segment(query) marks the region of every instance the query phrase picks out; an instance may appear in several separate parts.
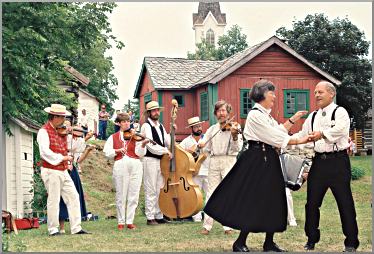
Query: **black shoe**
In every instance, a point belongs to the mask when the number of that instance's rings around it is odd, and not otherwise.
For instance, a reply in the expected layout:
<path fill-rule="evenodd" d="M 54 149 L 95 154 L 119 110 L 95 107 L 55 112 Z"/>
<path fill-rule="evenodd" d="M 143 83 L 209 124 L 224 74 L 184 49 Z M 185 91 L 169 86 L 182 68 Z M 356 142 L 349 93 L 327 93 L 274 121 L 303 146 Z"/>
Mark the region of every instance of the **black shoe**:
<path fill-rule="evenodd" d="M 343 252 L 356 252 L 356 248 L 348 246 L 345 246 L 345 248 Z"/>
<path fill-rule="evenodd" d="M 236 242 L 234 242 L 233 247 L 233 252 L 249 252 L 249 250 L 247 246 L 245 245 L 241 246 L 236 244 Z"/>
<path fill-rule="evenodd" d="M 83 230 L 81 230 L 78 232 L 74 234 L 92 234 L 88 232 Z"/>
<path fill-rule="evenodd" d="M 157 221 L 153 219 L 151 220 L 147 220 L 147 225 L 158 225 Z"/>
<path fill-rule="evenodd" d="M 314 250 L 315 246 L 315 243 L 309 242 L 308 242 L 304 245 L 304 249 L 307 251 L 309 251 Z"/>
<path fill-rule="evenodd" d="M 162 224 L 169 223 L 169 221 L 163 218 L 161 219 L 155 219 L 155 220 L 158 224 Z"/>
<path fill-rule="evenodd" d="M 264 244 L 263 247 L 263 251 L 266 252 L 286 252 L 286 250 L 280 248 L 276 243 L 273 242 L 269 244 Z"/>
<path fill-rule="evenodd" d="M 55 233 L 48 235 L 51 236 L 58 236 L 62 234 L 59 232 L 55 232 Z"/>

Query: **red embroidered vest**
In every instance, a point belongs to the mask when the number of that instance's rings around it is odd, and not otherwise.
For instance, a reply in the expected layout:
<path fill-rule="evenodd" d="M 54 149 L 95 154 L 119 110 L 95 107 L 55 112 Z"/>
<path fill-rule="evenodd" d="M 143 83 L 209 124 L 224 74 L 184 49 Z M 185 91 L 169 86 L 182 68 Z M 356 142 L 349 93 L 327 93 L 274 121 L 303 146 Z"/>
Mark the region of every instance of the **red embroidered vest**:
<path fill-rule="evenodd" d="M 64 156 L 68 155 L 67 136 L 64 137 L 59 135 L 49 122 L 48 122 L 41 128 L 43 128 L 47 131 L 49 138 L 49 144 L 50 142 L 49 148 L 55 153 L 61 154 Z M 61 163 L 57 165 L 53 165 L 42 159 L 42 167 L 58 170 L 66 170 L 68 167 L 68 163 L 67 161 L 61 162 Z"/>
<path fill-rule="evenodd" d="M 129 157 L 137 159 L 139 158 L 135 153 L 135 144 L 136 144 L 135 140 L 130 140 L 132 141 L 126 141 L 127 149 L 127 153 L 125 154 Z M 117 132 L 112 135 L 113 139 L 113 149 L 119 149 L 124 147 L 124 142 L 121 140 L 120 135 L 120 131 Z M 123 154 L 121 153 L 117 153 L 114 159 L 115 159 L 115 161 L 119 160 L 123 158 Z"/>

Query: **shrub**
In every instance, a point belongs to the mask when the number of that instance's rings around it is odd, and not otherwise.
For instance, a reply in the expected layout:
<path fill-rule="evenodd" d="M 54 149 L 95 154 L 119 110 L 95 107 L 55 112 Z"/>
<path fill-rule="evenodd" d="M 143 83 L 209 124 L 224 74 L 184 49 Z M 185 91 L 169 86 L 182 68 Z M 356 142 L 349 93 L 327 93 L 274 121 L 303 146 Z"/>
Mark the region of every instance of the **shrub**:
<path fill-rule="evenodd" d="M 351 168 L 351 179 L 353 180 L 357 180 L 364 176 L 365 174 L 365 173 L 364 169 L 363 169 L 359 167 L 355 167 L 355 166 Z"/>

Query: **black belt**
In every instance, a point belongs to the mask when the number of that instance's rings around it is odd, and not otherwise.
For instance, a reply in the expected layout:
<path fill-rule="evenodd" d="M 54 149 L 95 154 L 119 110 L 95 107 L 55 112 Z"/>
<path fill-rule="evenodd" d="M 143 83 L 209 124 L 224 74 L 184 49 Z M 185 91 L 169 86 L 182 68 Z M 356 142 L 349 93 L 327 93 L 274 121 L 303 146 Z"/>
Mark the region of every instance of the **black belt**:
<path fill-rule="evenodd" d="M 326 159 L 341 157 L 345 156 L 347 155 L 347 151 L 346 150 L 342 150 L 340 151 L 328 152 L 318 153 L 320 152 L 315 152 L 315 158 Z"/>
<path fill-rule="evenodd" d="M 270 145 L 260 141 L 248 140 L 248 145 L 249 147 L 260 148 L 262 149 L 264 147 L 268 149 L 274 149 L 276 148 Z"/>

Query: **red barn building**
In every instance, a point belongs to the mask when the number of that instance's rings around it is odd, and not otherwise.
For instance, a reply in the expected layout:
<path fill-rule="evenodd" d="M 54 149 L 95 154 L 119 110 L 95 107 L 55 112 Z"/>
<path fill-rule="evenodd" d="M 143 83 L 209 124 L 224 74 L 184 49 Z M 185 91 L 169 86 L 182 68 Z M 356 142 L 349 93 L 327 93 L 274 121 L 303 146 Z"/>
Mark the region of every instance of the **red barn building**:
<path fill-rule="evenodd" d="M 267 40 L 244 50 L 222 61 L 212 61 L 192 60 L 177 58 L 153 57 L 145 57 L 140 74 L 134 97 L 139 99 L 141 113 L 145 111 L 145 104 L 151 100 L 158 101 L 165 109 L 160 118 L 168 132 L 170 127 L 170 119 L 171 101 L 174 97 L 179 103 L 176 123 L 178 127 L 176 133 L 178 141 L 190 134 L 190 130 L 185 128 L 188 118 L 197 116 L 206 121 L 203 125 L 204 133 L 209 126 L 216 122 L 213 111 L 215 102 L 219 100 L 224 99 L 232 105 L 236 121 L 244 126 L 248 110 L 253 106 L 253 102 L 248 99 L 249 92 L 254 83 L 260 79 L 268 79 L 276 85 L 276 103 L 272 111 L 272 115 L 278 122 L 283 122 L 299 110 L 307 110 L 311 112 L 316 109 L 313 93 L 316 84 L 323 79 L 340 86 L 341 82 L 309 62 L 274 35 Z M 299 130 L 303 122 L 301 119 L 290 131 L 295 132 Z"/>

